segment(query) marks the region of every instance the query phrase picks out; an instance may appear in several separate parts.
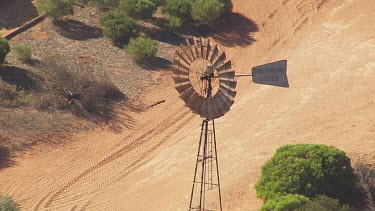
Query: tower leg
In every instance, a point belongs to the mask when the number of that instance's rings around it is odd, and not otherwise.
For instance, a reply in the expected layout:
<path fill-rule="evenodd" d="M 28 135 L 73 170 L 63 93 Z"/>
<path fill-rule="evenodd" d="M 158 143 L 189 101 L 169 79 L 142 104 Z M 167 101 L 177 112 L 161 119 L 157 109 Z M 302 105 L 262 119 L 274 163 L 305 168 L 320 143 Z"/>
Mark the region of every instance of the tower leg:
<path fill-rule="evenodd" d="M 222 211 L 221 191 L 220 187 L 219 174 L 218 162 L 217 155 L 216 138 L 214 120 L 210 121 L 205 118 L 202 123 L 197 159 L 196 163 L 193 183 L 190 201 L 189 210 L 196 210 L 200 211 L 207 210 L 218 210 Z M 209 126 L 211 121 L 212 125 L 210 128 Z M 205 203 L 207 199 L 210 203 Z M 217 194 L 212 194 L 216 191 Z M 201 162 L 201 165 L 198 164 Z"/>

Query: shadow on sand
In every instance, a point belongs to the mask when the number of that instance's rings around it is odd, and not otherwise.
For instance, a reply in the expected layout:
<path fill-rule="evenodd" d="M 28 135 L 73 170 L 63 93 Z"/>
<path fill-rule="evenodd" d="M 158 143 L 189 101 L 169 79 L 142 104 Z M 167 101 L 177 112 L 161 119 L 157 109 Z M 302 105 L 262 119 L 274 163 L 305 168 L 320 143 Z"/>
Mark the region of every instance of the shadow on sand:
<path fill-rule="evenodd" d="M 65 19 L 63 20 L 59 20 L 54 22 L 55 26 L 57 26 L 59 34 L 67 38 L 75 40 L 81 40 L 79 41 L 102 37 L 102 30 L 99 28 L 94 27 L 86 25 L 85 23 L 72 19 Z"/>
<path fill-rule="evenodd" d="M 19 67 L 11 66 L 0 66 L 0 78 L 4 81 L 12 85 L 15 85 L 19 88 L 21 88 L 25 90 L 29 90 L 36 87 L 37 85 L 36 80 L 37 76 L 32 74 L 31 72 L 25 69 Z"/>
<path fill-rule="evenodd" d="M 38 16 L 38 14 L 35 7 L 30 0 L 1 0 L 0 3 L 0 29 L 4 28 L 7 29 L 12 29 L 20 26 Z"/>
<path fill-rule="evenodd" d="M 15 163 L 15 161 L 11 159 L 10 158 L 10 152 L 8 148 L 1 146 L 0 147 L 0 169 L 3 169 L 4 168 L 13 166 Z"/>

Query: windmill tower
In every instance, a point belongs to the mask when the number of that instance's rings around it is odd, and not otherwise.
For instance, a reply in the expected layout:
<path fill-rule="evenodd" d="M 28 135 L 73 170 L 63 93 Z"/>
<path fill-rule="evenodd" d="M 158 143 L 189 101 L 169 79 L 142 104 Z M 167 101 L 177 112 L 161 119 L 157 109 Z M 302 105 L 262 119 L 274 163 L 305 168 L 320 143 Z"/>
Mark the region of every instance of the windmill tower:
<path fill-rule="evenodd" d="M 231 70 L 231 61 L 227 61 L 225 52 L 221 52 L 216 44 L 215 46 L 209 39 L 206 41 L 202 38 L 198 39 L 194 37 L 191 39 L 186 39 L 186 46 L 180 45 L 180 49 L 176 51 L 175 66 L 173 69 L 175 75 L 173 78 L 176 84 L 176 89 L 179 93 L 179 96 L 193 112 L 200 115 L 203 119 L 201 127 L 201 131 L 192 189 L 190 201 L 189 210 L 196 210 L 200 211 L 207 210 L 222 210 L 219 170 L 217 153 L 215 127 L 214 120 L 222 116 L 229 111 L 233 103 L 236 93 L 235 89 L 237 84 L 235 80 L 235 71 Z"/>

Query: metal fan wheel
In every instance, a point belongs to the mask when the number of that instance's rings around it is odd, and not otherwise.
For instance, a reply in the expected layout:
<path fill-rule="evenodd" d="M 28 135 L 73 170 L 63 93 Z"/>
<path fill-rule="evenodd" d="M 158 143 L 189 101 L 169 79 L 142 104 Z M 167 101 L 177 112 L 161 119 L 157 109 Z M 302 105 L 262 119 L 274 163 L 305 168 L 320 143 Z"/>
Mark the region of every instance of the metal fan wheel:
<path fill-rule="evenodd" d="M 199 38 L 192 37 L 191 39 L 186 39 L 186 45 L 180 45 L 180 49 L 175 52 L 176 56 L 174 60 L 175 65 L 173 68 L 174 76 L 173 78 L 176 84 L 175 88 L 179 92 L 179 96 L 193 112 L 209 120 L 215 119 L 220 117 L 230 110 L 230 108 L 234 102 L 234 98 L 236 94 L 235 88 L 237 83 L 234 78 L 235 74 L 235 70 L 231 70 L 231 60 L 226 60 L 226 56 L 225 52 L 221 52 L 216 44 L 214 45 L 209 39 Z M 212 88 L 210 91 L 208 83 L 211 83 Z"/>

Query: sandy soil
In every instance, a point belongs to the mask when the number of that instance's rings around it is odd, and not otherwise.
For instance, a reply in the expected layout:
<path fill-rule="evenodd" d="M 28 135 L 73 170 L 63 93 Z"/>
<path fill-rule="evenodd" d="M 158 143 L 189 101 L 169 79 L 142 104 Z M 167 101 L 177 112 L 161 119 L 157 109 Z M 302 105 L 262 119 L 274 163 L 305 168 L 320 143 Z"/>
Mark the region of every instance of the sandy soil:
<path fill-rule="evenodd" d="M 280 88 L 254 84 L 247 78 L 239 79 L 237 100 L 230 112 L 216 121 L 217 136 L 224 210 L 259 210 L 263 202 L 255 196 L 254 186 L 260 174 L 260 168 L 273 154 L 277 147 L 290 143 L 319 143 L 335 146 L 344 151 L 354 160 L 359 160 L 375 166 L 375 83 L 373 79 L 375 75 L 375 24 L 375 2 L 371 0 L 290 0 L 277 1 L 267 0 L 234 0 L 234 9 L 241 21 L 231 20 L 246 25 L 232 24 L 228 34 L 223 32 L 213 35 L 231 57 L 237 72 L 250 72 L 252 66 L 283 59 L 288 59 L 289 88 Z M 201 119 L 185 108 L 173 87 L 173 82 L 166 74 L 165 85 L 149 94 L 147 101 L 167 100 L 142 114 L 133 114 L 135 124 L 133 128 L 117 134 L 100 131 L 77 135 L 74 143 L 56 148 L 43 148 L 18 159 L 14 167 L 2 169 L 0 173 L 0 193 L 10 193 L 27 210 L 187 210 L 188 206 L 194 169 Z M 252 22 L 256 23 L 257 31 L 253 26 Z"/>

